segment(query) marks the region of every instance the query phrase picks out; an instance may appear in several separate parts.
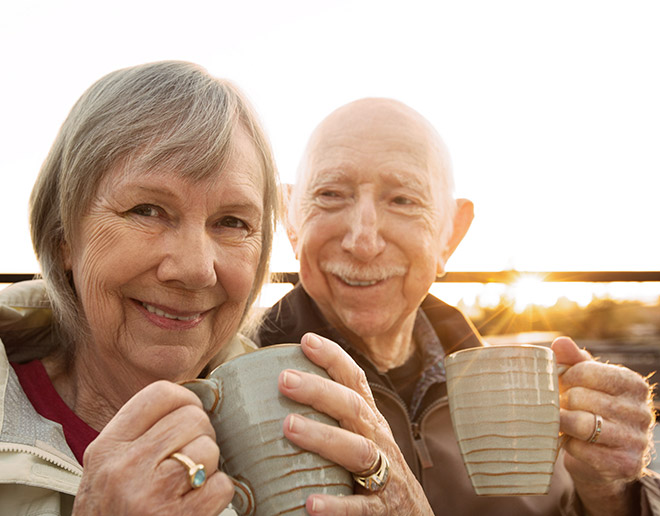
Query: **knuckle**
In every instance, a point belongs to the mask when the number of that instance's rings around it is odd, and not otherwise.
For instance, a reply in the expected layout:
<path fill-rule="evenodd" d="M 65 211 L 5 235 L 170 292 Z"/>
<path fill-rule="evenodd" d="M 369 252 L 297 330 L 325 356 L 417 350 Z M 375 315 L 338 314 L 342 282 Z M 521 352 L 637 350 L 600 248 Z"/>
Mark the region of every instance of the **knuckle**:
<path fill-rule="evenodd" d="M 562 397 L 566 408 L 570 410 L 576 410 L 581 408 L 581 403 L 583 396 L 583 389 L 580 387 L 572 387 L 565 391 Z"/>
<path fill-rule="evenodd" d="M 639 423 L 640 427 L 647 429 L 651 428 L 655 422 L 655 416 L 654 412 L 649 405 L 645 403 L 639 407 L 639 412 L 638 410 L 639 417 L 636 419 Z"/>
<path fill-rule="evenodd" d="M 577 418 L 576 430 L 579 436 L 584 439 L 589 439 L 594 431 L 595 427 L 595 419 L 592 417 L 586 417 L 582 416 Z"/>
<path fill-rule="evenodd" d="M 563 375 L 562 374 L 562 379 L 570 386 L 579 385 L 583 384 L 587 376 L 587 371 L 590 367 L 593 361 L 584 361 L 571 366 L 569 370 Z"/>
<path fill-rule="evenodd" d="M 171 396 L 175 394 L 179 391 L 179 386 L 169 381 L 165 380 L 157 380 L 144 388 L 145 392 L 149 391 L 151 395 L 152 394 L 150 391 L 154 390 L 153 394 L 161 396 Z"/>
<path fill-rule="evenodd" d="M 644 466 L 644 460 L 643 456 L 633 455 L 628 455 L 620 462 L 620 472 L 623 478 L 628 479 L 632 479 L 638 477 L 642 470 Z"/>
<path fill-rule="evenodd" d="M 216 464 L 219 462 L 220 456 L 220 451 L 216 441 L 209 436 L 205 435 L 201 438 L 204 452 L 204 456 L 209 463 Z"/>
<path fill-rule="evenodd" d="M 355 368 L 354 373 L 355 377 L 354 378 L 354 384 L 358 386 L 358 388 L 364 392 L 370 392 L 369 384 L 364 371 L 360 368 Z"/>
<path fill-rule="evenodd" d="M 361 443 L 358 450 L 359 462 L 364 465 L 363 471 L 365 471 L 371 467 L 374 463 L 377 457 L 377 453 L 375 448 L 370 440 L 366 439 L 360 439 Z"/>
<path fill-rule="evenodd" d="M 188 427 L 207 434 L 212 428 L 209 417 L 203 409 L 199 407 L 191 405 L 186 405 L 178 409 L 179 416 L 185 420 Z"/>

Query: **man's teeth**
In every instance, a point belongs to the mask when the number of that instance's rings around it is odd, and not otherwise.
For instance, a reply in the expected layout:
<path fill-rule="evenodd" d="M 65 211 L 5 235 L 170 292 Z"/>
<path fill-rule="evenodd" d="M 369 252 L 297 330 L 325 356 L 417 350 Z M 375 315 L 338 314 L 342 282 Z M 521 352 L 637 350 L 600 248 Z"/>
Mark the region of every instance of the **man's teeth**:
<path fill-rule="evenodd" d="M 145 303 L 141 303 L 149 312 L 165 318 L 183 321 L 190 321 L 195 319 L 200 316 L 198 314 L 187 316 L 178 316 L 167 313 L 155 307 Z"/>
<path fill-rule="evenodd" d="M 364 281 L 350 280 L 346 278 L 342 278 L 342 280 L 350 286 L 370 286 L 375 284 L 379 282 L 376 280 Z"/>

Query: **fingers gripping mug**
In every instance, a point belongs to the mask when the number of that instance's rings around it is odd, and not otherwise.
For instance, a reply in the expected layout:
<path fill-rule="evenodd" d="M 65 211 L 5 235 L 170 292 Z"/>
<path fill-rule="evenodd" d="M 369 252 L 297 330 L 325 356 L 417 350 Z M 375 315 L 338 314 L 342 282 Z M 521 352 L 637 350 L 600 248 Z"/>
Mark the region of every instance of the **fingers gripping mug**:
<path fill-rule="evenodd" d="M 446 357 L 445 362 L 450 412 L 453 426 L 466 469 L 477 495 L 535 495 L 548 493 L 559 446 L 559 402 L 558 369 L 553 351 L 547 347 L 531 345 L 513 345 L 509 346 L 491 346 L 461 350 Z"/>
<path fill-rule="evenodd" d="M 288 413 L 295 413 L 331 425 L 338 426 L 334 419 L 307 406 L 294 402 L 279 393 L 277 385 L 279 373 L 288 368 L 314 373 L 329 379 L 326 372 L 307 359 L 298 344 L 282 344 L 261 349 L 236 357 L 217 367 L 206 378 L 183 382 L 184 386 L 198 395 L 214 427 L 221 455 L 220 466 L 233 480 L 236 492 L 232 504 L 238 514 L 261 516 L 306 514 L 304 507 L 307 496 L 314 493 L 344 495 L 353 494 L 353 481 L 349 472 L 315 453 L 304 450 L 291 443 L 283 434 L 283 420 Z"/>

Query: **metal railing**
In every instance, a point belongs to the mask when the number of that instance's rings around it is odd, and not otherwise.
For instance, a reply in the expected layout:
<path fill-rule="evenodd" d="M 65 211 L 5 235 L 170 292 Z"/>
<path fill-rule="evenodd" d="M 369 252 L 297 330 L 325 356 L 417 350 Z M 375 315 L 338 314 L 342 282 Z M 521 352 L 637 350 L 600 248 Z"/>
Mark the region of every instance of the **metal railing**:
<path fill-rule="evenodd" d="M 497 283 L 510 284 L 521 278 L 532 276 L 547 282 L 600 282 L 604 283 L 617 282 L 660 282 L 660 271 L 527 271 L 506 270 L 489 272 L 477 271 L 448 272 L 443 276 L 436 278 L 436 282 L 457 283 Z M 28 273 L 0 273 L 0 283 L 12 283 L 32 279 L 36 275 Z M 295 284 L 298 280 L 298 272 L 272 273 L 270 283 L 288 283 Z"/>

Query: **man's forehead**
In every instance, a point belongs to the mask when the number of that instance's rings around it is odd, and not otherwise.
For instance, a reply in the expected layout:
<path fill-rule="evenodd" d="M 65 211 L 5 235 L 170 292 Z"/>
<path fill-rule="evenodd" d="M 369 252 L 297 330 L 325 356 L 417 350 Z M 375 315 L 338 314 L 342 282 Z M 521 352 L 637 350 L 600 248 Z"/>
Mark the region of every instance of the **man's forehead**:
<path fill-rule="evenodd" d="M 435 170 L 442 166 L 438 159 L 437 149 L 433 148 L 428 138 L 415 138 L 408 134 L 395 131 L 380 130 L 372 133 L 364 132 L 336 132 L 323 134 L 308 148 L 307 159 L 307 172 L 312 176 L 354 172 L 367 169 L 375 174 L 387 176 L 390 181 L 407 182 L 413 180 L 410 176 L 422 175 L 427 177 L 429 170 Z"/>

